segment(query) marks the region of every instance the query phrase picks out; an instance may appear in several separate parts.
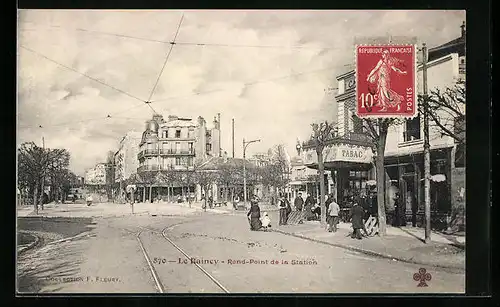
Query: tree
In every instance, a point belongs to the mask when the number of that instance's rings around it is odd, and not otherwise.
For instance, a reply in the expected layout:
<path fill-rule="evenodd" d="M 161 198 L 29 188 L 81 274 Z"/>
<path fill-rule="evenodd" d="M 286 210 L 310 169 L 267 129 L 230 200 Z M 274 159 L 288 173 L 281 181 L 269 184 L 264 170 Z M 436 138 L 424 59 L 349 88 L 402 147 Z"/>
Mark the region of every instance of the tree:
<path fill-rule="evenodd" d="M 375 163 L 376 177 L 377 195 L 379 232 L 379 236 L 386 236 L 386 211 L 385 190 L 386 176 L 384 164 L 385 158 L 385 150 L 387 138 L 387 134 L 390 126 L 392 125 L 401 124 L 400 120 L 392 118 L 387 118 L 369 119 L 363 118 L 363 127 L 367 128 L 368 135 L 372 141 L 372 146 L 376 153 Z"/>
<path fill-rule="evenodd" d="M 201 168 L 196 167 L 196 169 L 194 175 L 194 182 L 195 182 L 200 185 L 200 186 L 202 190 L 202 194 L 204 195 L 205 207 L 206 205 L 206 201 L 209 196 L 210 196 L 211 192 L 211 187 L 217 180 L 217 171 L 215 170 L 205 170 Z"/>
<path fill-rule="evenodd" d="M 220 164 L 217 169 L 217 171 L 216 182 L 223 187 L 224 187 L 224 201 L 228 201 L 228 189 L 237 181 L 238 173 L 241 171 L 234 165 L 230 163 L 227 162 Z"/>
<path fill-rule="evenodd" d="M 105 171 L 106 169 L 106 190 L 108 199 L 112 199 L 114 195 L 113 194 L 113 188 L 115 181 L 115 153 L 112 151 L 108 151 L 106 158 Z"/>
<path fill-rule="evenodd" d="M 70 155 L 66 149 L 51 149 L 39 147 L 33 142 L 22 143 L 18 151 L 18 179 L 19 185 L 31 195 L 33 195 L 33 203 L 36 215 L 38 212 L 38 204 L 41 203 L 43 208 L 43 198 L 44 192 L 42 187 L 47 179 L 53 184 L 53 189 L 61 185 L 65 179 L 69 163 Z"/>
<path fill-rule="evenodd" d="M 431 127 L 438 128 L 442 134 L 453 138 L 458 145 L 465 145 L 465 112 L 466 96 L 465 82 L 460 81 L 452 87 L 448 87 L 443 91 L 437 89 L 431 90 L 430 94 L 427 99 L 424 99 L 423 95 L 419 95 L 419 111 L 423 114 L 427 108 L 429 117 L 432 120 Z"/>
<path fill-rule="evenodd" d="M 318 124 L 313 122 L 312 127 L 313 132 L 311 136 L 311 140 L 313 143 L 317 154 L 318 166 L 318 173 L 320 184 L 320 196 L 321 218 L 321 224 L 323 227 L 326 223 L 325 191 L 324 172 L 324 164 L 323 151 L 328 141 L 332 139 L 334 130 L 334 124 L 325 121 Z"/>
<path fill-rule="evenodd" d="M 70 159 L 70 153 L 65 149 L 56 149 L 52 150 L 48 149 L 48 152 L 51 156 L 50 161 L 48 161 L 47 178 L 49 180 L 51 188 L 51 199 L 62 199 L 63 188 L 66 183 L 71 180 L 70 175 L 70 171 L 68 170 Z"/>

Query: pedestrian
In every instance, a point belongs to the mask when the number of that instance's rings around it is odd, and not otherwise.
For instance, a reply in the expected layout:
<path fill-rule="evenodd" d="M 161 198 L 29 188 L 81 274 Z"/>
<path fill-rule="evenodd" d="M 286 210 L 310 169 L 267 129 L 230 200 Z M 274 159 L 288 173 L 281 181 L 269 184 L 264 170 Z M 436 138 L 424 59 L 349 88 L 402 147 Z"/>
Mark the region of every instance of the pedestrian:
<path fill-rule="evenodd" d="M 236 195 L 233 202 L 233 208 L 236 210 L 238 210 L 239 201 L 240 201 L 239 197 L 240 196 Z"/>
<path fill-rule="evenodd" d="M 280 218 L 279 225 L 286 225 L 287 221 L 287 205 L 285 199 L 282 194 L 281 192 L 279 195 L 278 201 L 280 213 Z"/>
<path fill-rule="evenodd" d="M 325 206 L 326 212 L 328 212 L 329 206 L 333 201 L 334 197 L 332 193 L 328 194 L 325 202 Z"/>
<path fill-rule="evenodd" d="M 88 206 L 90 206 L 92 204 L 93 200 L 92 196 L 89 194 L 86 199 L 87 205 Z"/>
<path fill-rule="evenodd" d="M 305 215 L 305 219 L 307 220 L 311 220 L 313 219 L 315 215 L 313 212 L 314 201 L 313 200 L 310 194 L 308 194 L 305 201 L 304 207 Z"/>
<path fill-rule="evenodd" d="M 270 228 L 271 226 L 271 221 L 269 217 L 267 212 L 264 212 L 263 217 L 261 219 L 261 226 L 265 229 Z"/>
<path fill-rule="evenodd" d="M 327 212 L 328 214 L 327 219 L 328 217 L 328 223 L 329 227 L 328 231 L 331 232 L 336 232 L 337 230 L 337 225 L 339 220 L 339 216 L 340 208 L 336 201 L 337 200 L 332 197 L 331 198 L 331 202 L 330 204 Z"/>
<path fill-rule="evenodd" d="M 366 235 L 368 236 L 368 233 L 365 227 L 364 220 L 363 222 L 364 211 L 362 207 L 360 205 L 360 200 L 356 199 L 351 209 L 351 217 L 353 232 L 351 235 L 351 238 L 362 239 L 361 229 L 363 229 Z"/>
<path fill-rule="evenodd" d="M 398 227 L 401 226 L 401 208 L 400 208 L 402 204 L 401 205 L 399 194 L 399 192 L 396 192 L 394 198 L 394 220 L 393 225 L 394 227 Z"/>
<path fill-rule="evenodd" d="M 261 229 L 262 223 L 260 219 L 261 218 L 260 211 L 257 200 L 254 197 L 251 201 L 251 206 L 249 212 L 247 213 L 247 217 L 249 220 L 250 224 L 250 228 L 253 232 L 254 231 Z"/>
<path fill-rule="evenodd" d="M 286 198 L 285 197 L 286 209 L 286 220 L 287 222 L 290 214 L 291 214 L 292 210 L 289 200 Z"/>
<path fill-rule="evenodd" d="M 300 193 L 297 194 L 299 195 L 295 198 L 294 203 L 294 205 L 297 211 L 302 211 L 303 206 L 304 204 L 304 200 L 302 198 L 302 194 Z"/>

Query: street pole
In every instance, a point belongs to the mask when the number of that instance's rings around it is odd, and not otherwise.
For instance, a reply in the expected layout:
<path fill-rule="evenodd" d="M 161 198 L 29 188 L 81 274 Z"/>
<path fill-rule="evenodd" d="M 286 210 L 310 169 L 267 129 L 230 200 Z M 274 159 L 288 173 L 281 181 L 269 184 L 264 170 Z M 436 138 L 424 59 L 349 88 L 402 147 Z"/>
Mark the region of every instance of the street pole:
<path fill-rule="evenodd" d="M 246 155 L 245 151 L 246 151 L 245 139 L 243 137 L 243 169 L 244 193 L 244 204 L 246 207 L 247 198 L 246 181 Z"/>
<path fill-rule="evenodd" d="M 260 142 L 260 139 L 246 142 L 244 138 L 243 141 L 243 171 L 244 197 L 244 203 L 246 206 L 247 200 L 247 196 L 246 177 L 246 149 L 249 144 L 256 142 Z"/>
<path fill-rule="evenodd" d="M 423 63 L 422 67 L 423 77 L 423 97 L 424 109 L 423 107 L 424 115 L 424 182 L 425 221 L 425 243 L 430 243 L 431 239 L 431 217 L 430 210 L 431 212 L 430 203 L 430 153 L 429 130 L 429 118 L 428 111 L 429 113 L 427 98 L 428 91 L 427 86 L 427 48 L 425 43 L 423 43 L 422 51 L 423 55 Z"/>
<path fill-rule="evenodd" d="M 41 196 L 40 200 L 42 211 L 44 208 L 44 198 L 45 192 L 44 192 L 45 174 L 45 165 L 44 168 L 42 172 L 41 192 Z M 45 145 L 44 138 L 42 135 L 42 143 L 43 153 L 45 157 Z"/>
<path fill-rule="evenodd" d="M 234 129 L 235 125 L 234 127 L 235 122 L 233 117 L 232 122 L 232 156 L 234 159 L 235 155 L 235 151 L 234 136 Z"/>

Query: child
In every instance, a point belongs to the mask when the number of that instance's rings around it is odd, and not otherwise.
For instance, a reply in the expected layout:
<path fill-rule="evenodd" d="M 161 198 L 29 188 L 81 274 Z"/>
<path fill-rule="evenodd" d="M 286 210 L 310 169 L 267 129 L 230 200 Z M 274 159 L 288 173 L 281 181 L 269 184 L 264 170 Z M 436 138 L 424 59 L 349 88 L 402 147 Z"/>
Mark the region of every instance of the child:
<path fill-rule="evenodd" d="M 87 199 L 86 197 L 87 206 L 90 206 L 91 205 L 93 200 L 91 195 L 88 195 Z"/>
<path fill-rule="evenodd" d="M 262 229 L 263 227 L 265 231 L 266 230 L 271 227 L 271 222 L 267 212 L 264 212 L 262 219 L 261 217 Z"/>

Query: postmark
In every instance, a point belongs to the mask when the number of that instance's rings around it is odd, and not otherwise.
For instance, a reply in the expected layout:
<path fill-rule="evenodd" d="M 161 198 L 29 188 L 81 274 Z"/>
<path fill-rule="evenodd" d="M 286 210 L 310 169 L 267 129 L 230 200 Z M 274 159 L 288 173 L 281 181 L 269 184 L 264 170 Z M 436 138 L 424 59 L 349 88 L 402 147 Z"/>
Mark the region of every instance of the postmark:
<path fill-rule="evenodd" d="M 415 45 L 409 44 L 402 44 L 398 45 L 355 45 L 356 71 L 356 95 L 357 99 L 356 108 L 356 116 L 364 118 L 398 117 L 409 118 L 415 117 L 417 113 L 416 78 L 416 49 Z"/>

